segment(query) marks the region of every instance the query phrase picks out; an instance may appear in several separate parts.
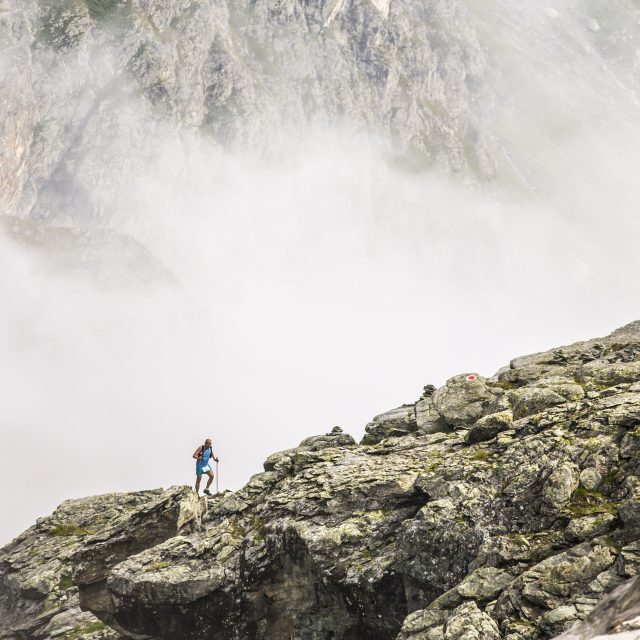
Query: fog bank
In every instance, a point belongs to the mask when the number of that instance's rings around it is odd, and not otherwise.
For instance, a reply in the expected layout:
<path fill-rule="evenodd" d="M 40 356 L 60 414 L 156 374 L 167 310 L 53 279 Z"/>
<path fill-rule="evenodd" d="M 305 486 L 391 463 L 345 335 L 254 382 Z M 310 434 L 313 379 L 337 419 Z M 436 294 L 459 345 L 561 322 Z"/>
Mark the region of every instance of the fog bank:
<path fill-rule="evenodd" d="M 201 132 L 158 118 L 135 98 L 109 116 L 150 126 L 154 145 L 140 149 L 140 139 L 119 138 L 90 148 L 90 161 L 77 160 L 78 175 L 95 189 L 83 195 L 105 218 L 83 217 L 76 191 L 60 192 L 74 205 L 54 221 L 73 230 L 104 228 L 135 240 L 71 252 L 69 241 L 54 237 L 36 249 L 0 233 L 0 387 L 6 391 L 0 404 L 0 473 L 7 516 L 0 524 L 0 542 L 8 540 L 65 498 L 193 482 L 193 450 L 209 435 L 220 458 L 220 488 L 236 489 L 257 472 L 268 455 L 338 425 L 359 439 L 373 415 L 419 398 L 423 384 L 442 385 L 450 375 L 474 371 L 489 376 L 515 356 L 605 334 L 640 316 L 638 230 L 640 138 L 636 77 L 628 57 L 599 52 L 589 38 L 598 31 L 586 13 L 577 23 L 563 19 L 569 4 L 520 6 L 508 3 L 483 3 L 482 25 L 495 31 L 494 53 L 503 52 L 492 79 L 499 85 L 478 87 L 478 99 L 487 100 L 483 134 L 500 150 L 493 180 L 447 173 L 427 163 L 410 164 L 394 155 L 386 133 L 335 125 L 273 132 L 268 152 L 225 148 Z M 103 157 L 111 164 L 131 155 L 134 168 L 105 186 L 90 172 Z M 136 281 L 136 272 L 152 273 L 157 259 L 180 285 Z M 627 50 L 640 50 L 635 23 L 629 25 Z M 35 206 L 31 221 L 46 226 L 45 215 Z M 96 278 L 91 261 L 101 264 Z"/>

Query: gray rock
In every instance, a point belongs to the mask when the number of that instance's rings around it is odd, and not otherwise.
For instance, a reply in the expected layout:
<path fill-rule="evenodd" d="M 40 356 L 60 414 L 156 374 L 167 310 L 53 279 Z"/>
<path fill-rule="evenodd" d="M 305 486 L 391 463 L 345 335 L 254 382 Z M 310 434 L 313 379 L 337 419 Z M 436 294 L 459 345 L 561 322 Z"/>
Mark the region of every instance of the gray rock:
<path fill-rule="evenodd" d="M 537 386 L 527 387 L 510 392 L 510 398 L 513 408 L 513 416 L 515 420 L 539 413 L 544 410 L 549 408 L 567 402 L 564 397 L 551 388 L 538 387 Z"/>
<path fill-rule="evenodd" d="M 460 596 L 480 602 L 488 601 L 493 599 L 499 595 L 513 580 L 513 576 L 505 570 L 491 567 L 477 569 L 464 579 L 456 588 Z"/>
<path fill-rule="evenodd" d="M 8 57 L 1 90 L 6 99 L 0 108 L 0 190 L 0 211 L 25 214 L 62 223 L 80 219 L 87 226 L 110 221 L 123 201 L 122 194 L 135 189 L 135 176 L 141 174 L 166 143 L 185 150 L 185 132 L 214 139 L 218 144 L 236 150 L 265 148 L 285 131 L 304 131 L 330 123 L 339 127 L 382 132 L 390 152 L 409 163 L 486 179 L 495 172 L 479 123 L 482 116 L 476 88 L 491 68 L 479 40 L 473 13 L 459 0 L 446 6 L 403 3 L 392 6 L 382 0 L 350 2 L 301 2 L 169 0 L 158 2 L 112 0 L 108 2 L 28 0 L 11 4 L 2 11 L 2 47 Z M 163 141 L 157 133 L 160 128 L 171 133 Z"/>
<path fill-rule="evenodd" d="M 80 610 L 82 595 L 77 586 L 83 581 L 99 585 L 111 566 L 131 554 L 156 544 L 180 531 L 189 528 L 200 516 L 201 509 L 193 491 L 187 488 L 176 488 L 164 492 L 160 490 L 126 494 L 110 494 L 65 502 L 50 516 L 40 519 L 38 523 L 0 551 L 0 637 L 14 637 L 45 638 L 71 633 L 77 638 L 118 640 L 122 636 L 89 612 Z"/>
<path fill-rule="evenodd" d="M 444 634 L 445 640 L 500 640 L 501 636 L 496 622 L 487 614 L 479 610 L 475 603 L 466 603 L 455 610 L 451 618 L 447 621 Z"/>
<path fill-rule="evenodd" d="M 491 414 L 480 419 L 470 428 L 466 438 L 468 443 L 476 443 L 491 440 L 499 434 L 510 429 L 513 424 L 513 412 L 509 410 Z"/>
<path fill-rule="evenodd" d="M 449 430 L 437 411 L 434 405 L 433 398 L 434 389 L 429 396 L 423 397 L 416 403 L 415 408 L 417 430 L 426 434 L 444 432 Z"/>
<path fill-rule="evenodd" d="M 571 627 L 575 623 L 579 616 L 576 607 L 572 605 L 563 605 L 544 614 L 540 620 L 540 627 L 545 633 L 554 634 L 561 632 Z"/>
<path fill-rule="evenodd" d="M 581 471 L 579 479 L 580 481 L 580 485 L 589 491 L 593 491 L 597 489 L 600 485 L 602 481 L 602 477 L 597 468 L 589 467 Z"/>
<path fill-rule="evenodd" d="M 330 434 L 319 436 L 315 436 L 307 438 L 300 443 L 298 449 L 306 449 L 312 451 L 318 451 L 329 448 L 355 445 L 356 443 L 353 437 L 340 431 L 333 430 Z"/>
<path fill-rule="evenodd" d="M 495 401 L 496 397 L 488 388 L 484 379 L 476 373 L 455 376 L 448 380 L 445 386 L 437 390 L 433 397 L 433 402 L 436 409 L 445 422 L 453 428 L 460 428 L 469 426 L 479 419 Z"/>
<path fill-rule="evenodd" d="M 638 578 L 634 578 L 618 588 L 602 601 L 583 622 L 560 637 L 556 640 L 636 640 L 640 635 L 640 583 Z"/>
<path fill-rule="evenodd" d="M 418 427 L 416 419 L 416 410 L 414 405 L 404 405 L 398 408 L 377 416 L 365 428 L 366 434 L 362 441 L 362 444 L 375 444 L 386 438 L 393 437 L 400 437 L 416 431 Z"/>
<path fill-rule="evenodd" d="M 569 503 L 575 490 L 577 489 L 579 481 L 579 475 L 576 469 L 571 465 L 565 464 L 554 470 L 546 481 L 544 487 L 544 495 L 547 502 L 557 508 L 563 507 Z"/>
<path fill-rule="evenodd" d="M 444 627 L 448 616 L 446 612 L 441 610 L 420 610 L 410 614 L 406 617 L 397 640 L 444 640 Z"/>
<path fill-rule="evenodd" d="M 577 518 L 571 521 L 567 527 L 565 533 L 568 539 L 574 541 L 582 541 L 606 534 L 611 529 L 617 518 L 614 514 L 608 513 L 601 513 L 599 514 L 589 515 Z"/>
<path fill-rule="evenodd" d="M 540 186 L 539 170 L 509 133 L 493 127 L 501 102 L 516 110 L 510 68 L 505 69 L 503 43 L 512 37 L 525 43 L 544 35 L 506 10 L 495 14 L 463 0 L 391 3 L 386 0 L 249 1 L 177 0 L 156 1 L 28 0 L 5 2 L 0 15 L 0 45 L 4 55 L 0 117 L 0 211 L 64 222 L 81 219 L 86 227 L 110 223 L 124 198 L 166 143 L 182 152 L 189 145 L 185 138 L 210 138 L 231 149 L 261 149 L 286 132 L 331 126 L 375 132 L 402 166 L 460 175 L 470 182 L 498 176 L 535 192 Z M 598 78 L 615 96 L 637 92 L 635 42 L 638 37 L 634 3 L 617 3 L 614 12 L 598 12 L 598 32 L 581 7 L 568 7 L 554 23 L 554 37 L 560 42 L 582 40 L 586 47 L 566 48 L 555 69 L 562 79 L 580 64 L 607 70 Z M 158 130 L 172 131 L 162 140 Z M 175 182 L 177 169 L 165 181 Z M 532 85 L 545 79 L 536 75 Z"/>
<path fill-rule="evenodd" d="M 154 286 L 178 288 L 179 283 L 175 276 L 141 244 L 125 234 L 110 230 L 85 228 L 46 226 L 35 221 L 0 215 L 0 231 L 30 253 L 38 256 L 43 265 L 50 273 L 71 274 L 76 278 L 86 280 L 105 289 L 121 289 L 148 290 Z"/>

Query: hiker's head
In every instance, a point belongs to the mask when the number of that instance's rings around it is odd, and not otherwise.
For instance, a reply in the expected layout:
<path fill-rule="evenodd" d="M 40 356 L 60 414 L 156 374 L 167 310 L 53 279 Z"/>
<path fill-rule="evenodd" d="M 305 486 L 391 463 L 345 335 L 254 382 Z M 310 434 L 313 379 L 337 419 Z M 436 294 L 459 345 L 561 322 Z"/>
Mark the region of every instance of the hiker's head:
<path fill-rule="evenodd" d="M 210 448 L 212 444 L 212 440 L 209 438 L 208 437 L 205 441 L 205 446 L 206 448 Z"/>

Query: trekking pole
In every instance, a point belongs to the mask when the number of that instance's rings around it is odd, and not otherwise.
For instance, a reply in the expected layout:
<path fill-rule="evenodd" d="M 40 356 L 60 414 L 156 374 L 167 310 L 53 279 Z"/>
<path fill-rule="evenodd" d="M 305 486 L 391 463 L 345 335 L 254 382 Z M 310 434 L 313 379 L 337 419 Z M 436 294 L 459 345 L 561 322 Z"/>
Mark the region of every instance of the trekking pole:
<path fill-rule="evenodd" d="M 218 461 L 216 458 L 216 471 L 215 475 L 216 479 L 216 494 L 219 493 L 219 485 L 218 466 Z"/>

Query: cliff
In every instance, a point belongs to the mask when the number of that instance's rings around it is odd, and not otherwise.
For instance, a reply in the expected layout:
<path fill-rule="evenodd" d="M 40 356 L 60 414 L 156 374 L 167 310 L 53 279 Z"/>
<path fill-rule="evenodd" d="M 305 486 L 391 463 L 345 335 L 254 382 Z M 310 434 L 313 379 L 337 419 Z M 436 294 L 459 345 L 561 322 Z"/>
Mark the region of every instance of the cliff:
<path fill-rule="evenodd" d="M 327 126 L 368 132 L 381 139 L 398 166 L 428 168 L 476 182 L 498 177 L 508 186 L 542 188 L 540 158 L 530 155 L 532 141 L 592 123 L 584 120 L 592 111 L 600 123 L 615 103 L 636 108 L 639 24 L 634 0 L 621 0 L 611 9 L 586 0 L 563 4 L 562 11 L 536 3 L 436 0 L 409 2 L 371 0 L 7 0 L 0 4 L 0 90 L 5 98 L 0 104 L 0 212 L 32 216 L 58 224 L 112 225 L 140 209 L 151 194 L 139 186 L 155 161 L 164 173 L 157 184 L 176 181 L 200 161 L 188 141 L 206 139 L 231 150 L 276 148 L 282 154 L 289 136 L 306 144 L 310 131 Z M 556 115 L 540 106 L 557 103 Z M 598 88 L 595 96 L 584 88 L 590 84 Z"/>
<path fill-rule="evenodd" d="M 633 637 L 640 590 L 628 580 L 638 574 L 640 539 L 640 321 L 600 338 L 516 359 L 489 379 L 473 372 L 455 376 L 439 389 L 428 386 L 419 400 L 374 418 L 361 444 L 339 430 L 304 440 L 299 447 L 274 454 L 242 490 L 199 500 L 188 487 L 68 501 L 0 551 L 0 627 L 3 638 L 155 638 L 270 639 L 537 640 L 568 632 L 567 638 L 584 640 L 609 631 L 621 640 Z"/>

